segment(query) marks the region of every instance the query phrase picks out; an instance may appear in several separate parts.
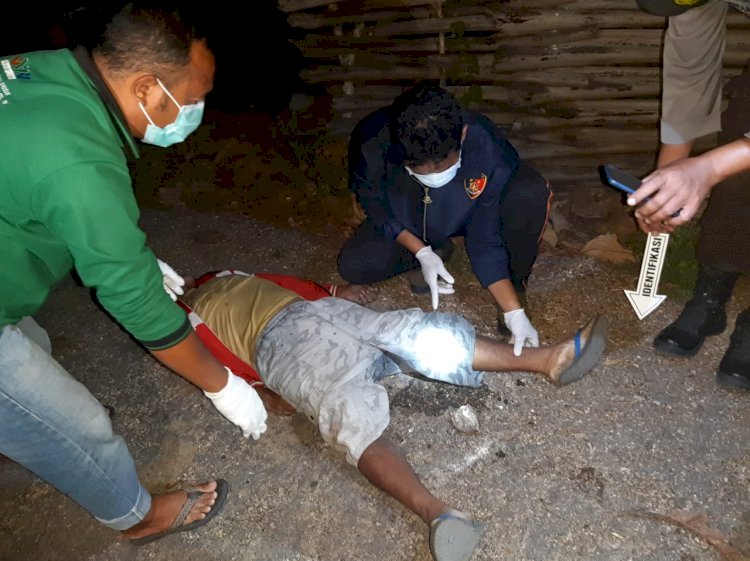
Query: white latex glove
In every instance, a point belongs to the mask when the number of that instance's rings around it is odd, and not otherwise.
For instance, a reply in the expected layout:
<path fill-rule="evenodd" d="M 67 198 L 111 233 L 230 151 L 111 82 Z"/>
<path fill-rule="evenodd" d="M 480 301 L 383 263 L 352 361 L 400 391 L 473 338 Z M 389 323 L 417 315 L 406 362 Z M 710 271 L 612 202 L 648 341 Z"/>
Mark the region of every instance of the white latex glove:
<path fill-rule="evenodd" d="M 450 294 L 454 293 L 453 283 L 454 279 L 451 274 L 447 271 L 441 258 L 433 252 L 431 246 L 425 246 L 414 255 L 420 263 L 423 276 L 430 289 L 433 309 L 437 309 L 438 305 L 439 294 Z M 442 277 L 444 282 L 438 280 L 438 276 Z"/>
<path fill-rule="evenodd" d="M 257 441 L 266 430 L 267 413 L 263 404 L 256 391 L 242 379 L 234 374 L 230 369 L 225 367 L 228 373 L 228 380 L 226 386 L 217 393 L 203 392 L 211 400 L 220 413 L 233 423 L 241 428 L 244 437 L 252 436 Z"/>
<path fill-rule="evenodd" d="M 504 320 L 505 324 L 512 333 L 509 343 L 514 345 L 513 351 L 515 356 L 520 356 L 524 346 L 535 347 L 539 347 L 539 339 L 538 334 L 525 313 L 524 308 L 518 309 L 504 313 Z"/>
<path fill-rule="evenodd" d="M 165 290 L 173 301 L 177 300 L 178 295 L 183 295 L 184 293 L 183 287 L 185 283 L 184 279 L 174 271 L 172 267 L 159 259 L 157 261 L 163 276 L 163 285 Z"/>

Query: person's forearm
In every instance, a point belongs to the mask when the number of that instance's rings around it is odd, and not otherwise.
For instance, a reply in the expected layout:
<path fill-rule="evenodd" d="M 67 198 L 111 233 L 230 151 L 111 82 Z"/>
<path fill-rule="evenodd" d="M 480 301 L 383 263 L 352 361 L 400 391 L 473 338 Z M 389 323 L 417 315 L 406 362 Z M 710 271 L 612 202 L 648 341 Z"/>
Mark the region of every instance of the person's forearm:
<path fill-rule="evenodd" d="M 682 144 L 661 144 L 656 167 L 661 168 L 674 162 L 689 157 L 692 149 L 693 143 L 692 141 Z"/>
<path fill-rule="evenodd" d="M 204 391 L 212 392 L 218 392 L 226 386 L 228 377 L 227 371 L 202 343 L 195 333 L 191 332 L 184 340 L 170 348 L 152 352 L 153 356 L 165 365 Z"/>
<path fill-rule="evenodd" d="M 709 175 L 709 183 L 711 187 L 741 172 L 750 170 L 750 139 L 746 138 L 742 138 L 730 143 L 720 146 L 697 157 L 696 159 L 703 160 L 710 170 Z"/>
<path fill-rule="evenodd" d="M 520 302 L 516 291 L 509 279 L 504 279 L 495 282 L 488 286 L 488 289 L 495 300 L 504 313 L 521 308 Z"/>
<path fill-rule="evenodd" d="M 400 244 L 405 248 L 414 254 L 418 252 L 427 245 L 420 239 L 408 230 L 402 230 L 400 234 L 396 237 L 396 241 Z"/>

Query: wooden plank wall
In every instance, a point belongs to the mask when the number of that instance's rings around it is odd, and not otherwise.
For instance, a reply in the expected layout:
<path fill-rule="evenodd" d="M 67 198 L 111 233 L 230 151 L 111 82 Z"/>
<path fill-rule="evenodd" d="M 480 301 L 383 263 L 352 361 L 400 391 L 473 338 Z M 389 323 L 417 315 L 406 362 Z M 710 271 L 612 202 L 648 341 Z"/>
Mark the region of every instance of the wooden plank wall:
<path fill-rule="evenodd" d="M 452 0 L 427 2 L 419 0 L 278 0 L 278 5 L 299 37 L 293 41 L 308 62 L 301 76 L 306 82 L 323 85 L 333 98 L 334 113 L 329 133 L 347 135 L 358 119 L 374 109 L 387 104 L 406 87 L 423 78 L 438 80 L 472 107 L 484 112 L 503 128 L 522 155 L 557 185 L 599 184 L 597 165 L 611 162 L 641 176 L 652 168 L 658 143 L 661 47 L 666 20 L 639 11 L 634 0 Z M 726 79 L 737 74 L 750 55 L 750 18 L 732 11 L 728 19 L 727 46 L 724 61 Z M 709 149 L 715 142 L 715 136 L 700 140 L 698 149 Z"/>

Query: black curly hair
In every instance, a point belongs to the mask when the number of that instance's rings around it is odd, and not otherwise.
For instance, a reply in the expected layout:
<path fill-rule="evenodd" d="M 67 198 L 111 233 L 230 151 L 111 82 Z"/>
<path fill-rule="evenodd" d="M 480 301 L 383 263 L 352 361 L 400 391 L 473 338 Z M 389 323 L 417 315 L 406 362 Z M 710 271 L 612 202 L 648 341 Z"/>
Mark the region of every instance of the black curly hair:
<path fill-rule="evenodd" d="M 427 82 L 421 82 L 397 97 L 394 103 L 395 110 L 392 125 L 393 141 L 400 144 L 403 148 L 406 162 L 413 165 L 441 162 L 447 158 L 452 151 L 459 151 L 463 127 L 462 108 L 458 101 L 446 90 L 435 84 Z"/>

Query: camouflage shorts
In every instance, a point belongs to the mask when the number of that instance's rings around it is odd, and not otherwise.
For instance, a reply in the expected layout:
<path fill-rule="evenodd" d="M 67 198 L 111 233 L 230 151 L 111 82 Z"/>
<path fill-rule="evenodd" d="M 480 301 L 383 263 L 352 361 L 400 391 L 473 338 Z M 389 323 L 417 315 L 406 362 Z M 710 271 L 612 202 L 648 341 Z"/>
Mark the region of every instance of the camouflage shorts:
<path fill-rule="evenodd" d="M 459 316 L 436 312 L 426 313 L 419 309 L 376 312 L 343 299 L 325 298 L 313 302 L 303 301 L 292 304 L 271 320 L 258 339 L 255 355 L 256 365 L 266 385 L 317 424 L 324 440 L 335 448 L 346 453 L 347 461 L 355 466 L 366 448 L 382 435 L 389 422 L 389 404 L 386 390 L 376 381 L 400 371 L 414 371 L 430 378 L 458 385 L 479 386 L 483 375 L 471 369 L 476 335 L 473 326 Z M 448 354 L 442 357 L 437 353 L 448 350 Z"/>

